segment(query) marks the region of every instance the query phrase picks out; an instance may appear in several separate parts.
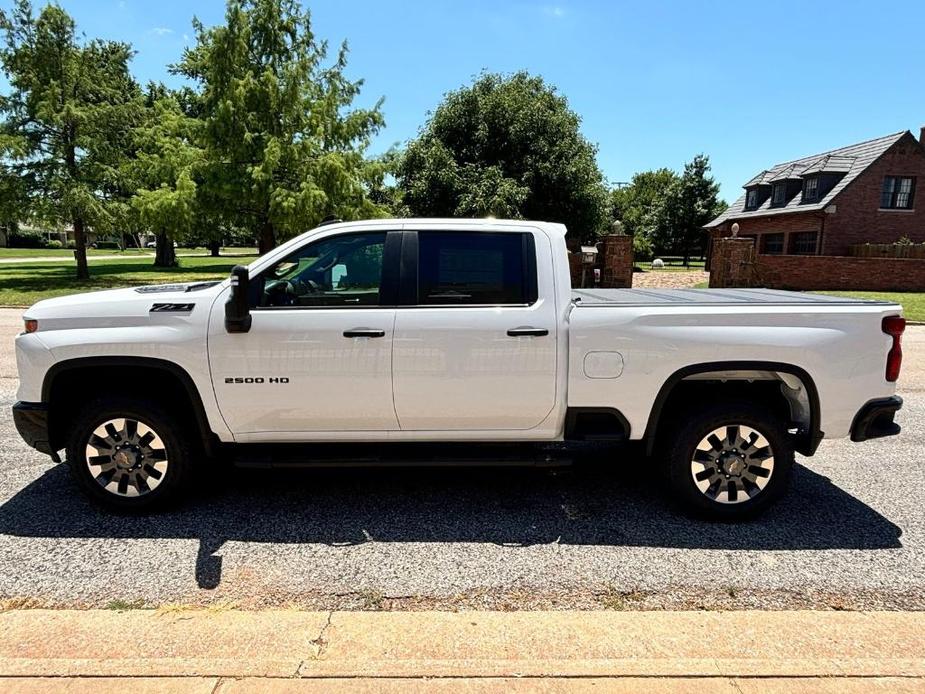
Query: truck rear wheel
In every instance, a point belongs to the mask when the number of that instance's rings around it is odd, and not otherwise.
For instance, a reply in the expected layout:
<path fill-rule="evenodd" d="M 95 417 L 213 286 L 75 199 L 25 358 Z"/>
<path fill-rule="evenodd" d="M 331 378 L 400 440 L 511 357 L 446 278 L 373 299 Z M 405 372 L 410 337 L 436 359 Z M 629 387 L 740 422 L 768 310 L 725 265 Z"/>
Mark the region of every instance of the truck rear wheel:
<path fill-rule="evenodd" d="M 67 443 L 67 458 L 73 477 L 84 492 L 94 501 L 110 508 L 122 510 L 148 510 L 176 500 L 188 481 L 192 457 L 189 435 L 185 428 L 157 402 L 117 398 L 101 398 L 86 405 L 71 427 Z"/>
<path fill-rule="evenodd" d="M 794 447 L 783 422 L 769 409 L 747 402 L 731 402 L 710 407 L 683 419 L 667 446 L 665 463 L 668 482 L 675 497 L 686 509 L 699 515 L 722 520 L 736 520 L 752 517 L 765 509 L 785 492 L 794 460 Z"/>

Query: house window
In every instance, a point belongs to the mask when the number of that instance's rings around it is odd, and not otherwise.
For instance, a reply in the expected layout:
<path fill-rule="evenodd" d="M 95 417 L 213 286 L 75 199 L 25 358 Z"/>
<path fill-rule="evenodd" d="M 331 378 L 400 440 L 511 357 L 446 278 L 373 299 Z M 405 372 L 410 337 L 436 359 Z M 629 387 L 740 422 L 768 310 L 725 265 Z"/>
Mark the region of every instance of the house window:
<path fill-rule="evenodd" d="M 802 196 L 802 202 L 804 203 L 817 202 L 819 195 L 819 181 L 818 177 L 814 176 L 805 179 L 803 183 Z"/>
<path fill-rule="evenodd" d="M 817 232 L 812 231 L 810 232 L 799 232 L 790 234 L 790 254 L 815 255 L 817 248 Z"/>
<path fill-rule="evenodd" d="M 747 195 L 746 199 L 745 208 L 747 210 L 755 210 L 758 206 L 758 191 L 755 187 L 747 191 Z"/>
<path fill-rule="evenodd" d="M 883 181 L 880 206 L 881 209 L 912 209 L 913 205 L 915 188 L 915 177 L 906 177 L 886 176 Z"/>
<path fill-rule="evenodd" d="M 783 206 L 786 202 L 786 183 L 774 183 L 772 190 L 772 206 Z"/>
<path fill-rule="evenodd" d="M 784 250 L 784 233 L 773 233 L 771 234 L 764 234 L 761 238 L 761 252 L 765 254 L 772 254 L 776 255 L 783 254 Z"/>

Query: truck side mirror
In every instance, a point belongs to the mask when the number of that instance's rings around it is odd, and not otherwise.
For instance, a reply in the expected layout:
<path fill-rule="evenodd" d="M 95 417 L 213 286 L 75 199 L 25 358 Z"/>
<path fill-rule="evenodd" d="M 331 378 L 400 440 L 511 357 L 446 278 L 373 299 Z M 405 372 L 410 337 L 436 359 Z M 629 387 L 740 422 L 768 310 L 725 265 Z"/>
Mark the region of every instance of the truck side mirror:
<path fill-rule="evenodd" d="M 246 266 L 237 265 L 232 270 L 230 275 L 231 285 L 230 295 L 225 305 L 225 328 L 228 333 L 247 333 L 250 329 L 252 320 L 249 303 L 249 272 Z"/>

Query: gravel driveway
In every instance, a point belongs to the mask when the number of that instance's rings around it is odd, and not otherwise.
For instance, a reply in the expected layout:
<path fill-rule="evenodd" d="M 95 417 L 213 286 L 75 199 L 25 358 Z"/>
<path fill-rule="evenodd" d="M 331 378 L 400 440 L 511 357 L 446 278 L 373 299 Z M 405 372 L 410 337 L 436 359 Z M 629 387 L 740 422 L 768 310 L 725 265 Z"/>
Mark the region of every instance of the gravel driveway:
<path fill-rule="evenodd" d="M 10 339 L 3 339 L 0 363 L 0 466 L 0 605 L 160 606 L 181 603 L 237 604 L 242 606 L 295 605 L 314 608 L 607 608 L 611 609 L 785 607 L 925 609 L 925 402 L 925 327 L 913 327 L 908 334 L 900 438 L 862 443 L 825 441 L 816 457 L 797 466 L 790 495 L 761 520 L 734 526 L 689 520 L 672 509 L 653 488 L 654 477 L 618 464 L 559 469 L 317 470 L 282 473 L 234 471 L 207 481 L 193 502 L 182 509 L 149 517 L 114 516 L 94 509 L 77 494 L 65 470 L 24 445 L 14 430 L 8 408 L 14 402 L 16 383 Z M 0 311 L 0 329 L 9 337 L 18 329 L 19 311 Z"/>

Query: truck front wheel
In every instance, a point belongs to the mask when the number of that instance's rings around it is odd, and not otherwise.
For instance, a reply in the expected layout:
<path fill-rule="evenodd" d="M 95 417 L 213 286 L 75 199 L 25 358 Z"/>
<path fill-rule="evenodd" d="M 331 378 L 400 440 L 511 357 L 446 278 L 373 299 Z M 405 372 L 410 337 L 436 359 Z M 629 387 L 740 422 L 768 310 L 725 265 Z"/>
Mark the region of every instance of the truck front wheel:
<path fill-rule="evenodd" d="M 784 424 L 772 410 L 747 402 L 732 402 L 709 407 L 682 420 L 667 444 L 665 459 L 668 482 L 676 499 L 688 510 L 700 515 L 723 520 L 734 520 L 751 517 L 764 510 L 785 492 L 794 460 L 794 448 Z"/>
<path fill-rule="evenodd" d="M 67 459 L 73 476 L 80 487 L 91 499 L 107 507 L 123 510 L 147 510 L 174 500 L 187 484 L 192 457 L 189 435 L 181 423 L 156 402 L 116 398 L 101 398 L 87 404 L 71 426 L 67 442 Z"/>

